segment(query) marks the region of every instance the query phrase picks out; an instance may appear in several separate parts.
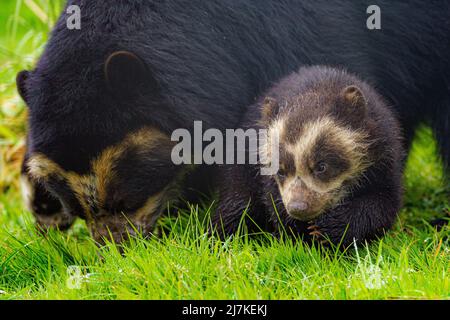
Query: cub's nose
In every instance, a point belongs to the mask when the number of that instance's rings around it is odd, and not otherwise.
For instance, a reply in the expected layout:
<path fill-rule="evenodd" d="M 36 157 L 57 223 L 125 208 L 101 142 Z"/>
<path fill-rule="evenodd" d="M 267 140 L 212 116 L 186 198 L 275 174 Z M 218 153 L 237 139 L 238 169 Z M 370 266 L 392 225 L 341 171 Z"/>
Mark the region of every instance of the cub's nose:
<path fill-rule="evenodd" d="M 290 214 L 296 215 L 300 214 L 304 212 L 308 209 L 308 205 L 306 202 L 300 201 L 296 201 L 289 203 L 286 209 L 287 209 Z"/>

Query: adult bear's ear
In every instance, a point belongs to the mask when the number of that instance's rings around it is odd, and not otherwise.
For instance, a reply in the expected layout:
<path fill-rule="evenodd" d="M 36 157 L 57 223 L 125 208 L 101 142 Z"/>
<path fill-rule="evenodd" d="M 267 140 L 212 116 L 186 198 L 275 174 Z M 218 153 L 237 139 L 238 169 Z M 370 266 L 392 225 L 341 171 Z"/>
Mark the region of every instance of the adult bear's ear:
<path fill-rule="evenodd" d="M 106 60 L 104 67 L 105 79 L 112 94 L 119 98 L 128 99 L 140 93 L 145 89 L 150 90 L 157 90 L 157 82 L 143 61 L 136 54 L 126 51 L 118 51 L 111 54 Z"/>
<path fill-rule="evenodd" d="M 18 92 L 22 99 L 27 103 L 27 84 L 26 84 L 29 77 L 30 72 L 26 70 L 23 70 L 18 73 L 16 77 L 16 84 Z"/>
<path fill-rule="evenodd" d="M 261 111 L 262 122 L 266 124 L 269 124 L 277 115 L 279 111 L 279 105 L 276 99 L 275 99 L 271 97 L 266 97 L 264 100 Z"/>

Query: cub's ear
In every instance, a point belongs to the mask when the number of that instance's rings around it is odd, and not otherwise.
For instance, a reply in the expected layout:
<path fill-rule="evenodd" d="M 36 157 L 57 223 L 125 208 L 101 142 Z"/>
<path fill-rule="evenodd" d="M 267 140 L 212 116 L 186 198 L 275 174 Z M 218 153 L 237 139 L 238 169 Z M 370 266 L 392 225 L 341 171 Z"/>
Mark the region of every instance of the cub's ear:
<path fill-rule="evenodd" d="M 18 92 L 22 99 L 27 103 L 27 90 L 26 83 L 29 77 L 30 72 L 26 70 L 23 70 L 18 73 L 16 77 L 16 84 Z"/>
<path fill-rule="evenodd" d="M 352 85 L 343 89 L 342 94 L 343 99 L 344 97 L 344 102 L 350 106 L 356 108 L 366 108 L 367 103 L 363 93 L 357 86 Z"/>
<path fill-rule="evenodd" d="M 337 112 L 342 112 L 348 116 L 351 119 L 358 121 L 362 120 L 365 116 L 367 107 L 367 101 L 361 89 L 354 85 L 350 85 L 343 89 L 341 95 L 342 101 L 343 106 L 340 107 L 344 110 L 340 110 Z"/>
<path fill-rule="evenodd" d="M 262 122 L 267 124 L 269 123 L 275 118 L 278 113 L 279 109 L 279 105 L 276 99 L 275 99 L 271 97 L 266 97 L 264 100 L 263 105 L 261 111 Z"/>
<path fill-rule="evenodd" d="M 155 90 L 157 86 L 157 83 L 153 76 L 143 61 L 136 54 L 126 51 L 118 51 L 111 54 L 106 60 L 104 67 L 105 79 L 109 88 L 114 95 L 119 98 L 128 99 L 138 94 L 145 89 Z"/>

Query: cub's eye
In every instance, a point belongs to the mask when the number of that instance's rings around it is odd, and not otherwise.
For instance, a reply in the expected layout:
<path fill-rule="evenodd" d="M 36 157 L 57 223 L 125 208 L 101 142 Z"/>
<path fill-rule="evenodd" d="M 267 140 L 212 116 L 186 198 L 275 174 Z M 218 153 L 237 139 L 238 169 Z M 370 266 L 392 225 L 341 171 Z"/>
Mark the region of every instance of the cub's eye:
<path fill-rule="evenodd" d="M 328 168 L 327 164 L 323 162 L 319 162 L 315 167 L 314 172 L 317 174 L 322 174 L 326 172 Z"/>
<path fill-rule="evenodd" d="M 278 178 L 282 179 L 286 177 L 286 173 L 284 169 L 280 168 L 279 169 L 277 173 Z"/>

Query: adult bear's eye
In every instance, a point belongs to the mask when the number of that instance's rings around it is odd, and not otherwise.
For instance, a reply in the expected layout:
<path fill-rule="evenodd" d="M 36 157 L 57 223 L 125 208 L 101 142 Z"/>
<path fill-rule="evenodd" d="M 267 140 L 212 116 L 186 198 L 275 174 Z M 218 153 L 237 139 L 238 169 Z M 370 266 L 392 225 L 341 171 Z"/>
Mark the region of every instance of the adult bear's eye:
<path fill-rule="evenodd" d="M 135 205 L 134 206 L 130 204 L 125 202 L 126 201 L 121 201 L 117 206 L 114 211 L 115 213 L 124 214 L 129 214 L 133 213 L 139 209 L 139 206 Z"/>

